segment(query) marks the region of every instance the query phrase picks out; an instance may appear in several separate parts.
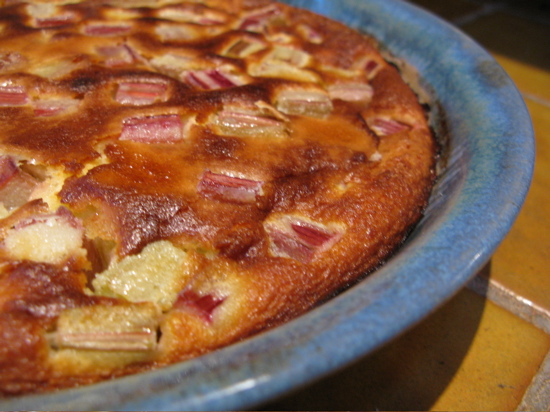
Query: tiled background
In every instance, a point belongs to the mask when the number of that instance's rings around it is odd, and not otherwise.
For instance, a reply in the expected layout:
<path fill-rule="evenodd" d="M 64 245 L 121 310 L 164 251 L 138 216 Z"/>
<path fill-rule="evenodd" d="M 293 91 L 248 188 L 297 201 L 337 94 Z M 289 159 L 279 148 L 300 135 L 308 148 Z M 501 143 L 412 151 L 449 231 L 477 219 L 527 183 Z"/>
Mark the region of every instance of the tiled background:
<path fill-rule="evenodd" d="M 550 91 L 550 2 L 546 0 L 501 1 L 447 0 L 413 0 L 416 4 L 437 14 L 470 35 L 490 52 L 514 80 L 525 100 L 532 117 L 536 138 L 537 152 L 534 180 L 524 206 L 514 226 L 491 260 L 468 287 L 459 292 L 457 296 L 422 323 L 389 345 L 346 369 L 309 387 L 267 406 L 268 410 L 508 410 L 550 410 Z"/>

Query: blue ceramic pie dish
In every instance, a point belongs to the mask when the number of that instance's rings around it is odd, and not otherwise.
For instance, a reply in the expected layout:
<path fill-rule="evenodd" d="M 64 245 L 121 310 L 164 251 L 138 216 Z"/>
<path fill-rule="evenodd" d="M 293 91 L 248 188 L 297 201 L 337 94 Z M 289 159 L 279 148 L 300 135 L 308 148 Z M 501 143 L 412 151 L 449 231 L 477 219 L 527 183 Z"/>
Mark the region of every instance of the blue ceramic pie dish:
<path fill-rule="evenodd" d="M 422 84 L 431 96 L 434 128 L 443 140 L 445 151 L 440 177 L 425 216 L 401 250 L 380 269 L 352 288 L 305 315 L 273 330 L 199 358 L 162 369 L 85 387 L 43 395 L 29 396 L 0 401 L 0 410 L 239 410 L 255 407 L 344 366 L 380 347 L 418 322 L 450 298 L 487 262 L 512 225 L 525 197 L 531 180 L 534 161 L 534 139 L 530 119 L 523 100 L 511 80 L 490 55 L 465 35 L 436 17 L 405 2 L 396 0 L 286 0 L 289 4 L 310 9 L 376 36 L 387 50 L 418 69 Z"/>

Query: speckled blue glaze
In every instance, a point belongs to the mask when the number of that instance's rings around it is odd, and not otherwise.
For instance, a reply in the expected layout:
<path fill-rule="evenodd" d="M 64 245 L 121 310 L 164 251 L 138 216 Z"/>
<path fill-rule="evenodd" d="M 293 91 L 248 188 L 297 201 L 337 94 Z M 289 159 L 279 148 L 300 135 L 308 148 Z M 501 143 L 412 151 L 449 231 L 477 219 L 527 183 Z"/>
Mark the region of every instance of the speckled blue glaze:
<path fill-rule="evenodd" d="M 82 388 L 0 402 L 0 410 L 235 410 L 254 407 L 346 365 L 386 343 L 422 319 L 456 293 L 490 257 L 510 228 L 523 202 L 531 179 L 534 160 L 534 138 L 529 116 L 522 99 L 513 83 L 488 53 L 463 34 L 435 17 L 407 3 L 395 0 L 286 0 L 290 4 L 311 9 L 374 35 L 395 55 L 404 58 L 418 69 L 435 99 L 435 128 L 440 131 L 443 117 L 450 135 L 448 160 L 433 194 L 426 216 L 403 248 L 382 268 L 354 287 L 315 310 L 281 327 L 198 359 L 155 371 Z"/>

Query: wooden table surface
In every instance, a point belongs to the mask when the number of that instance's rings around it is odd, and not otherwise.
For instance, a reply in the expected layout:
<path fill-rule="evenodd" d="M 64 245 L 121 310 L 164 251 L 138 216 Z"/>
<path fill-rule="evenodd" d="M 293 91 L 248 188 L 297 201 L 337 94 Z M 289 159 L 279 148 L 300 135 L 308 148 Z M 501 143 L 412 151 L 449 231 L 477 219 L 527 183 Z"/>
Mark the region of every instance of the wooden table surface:
<path fill-rule="evenodd" d="M 459 292 L 452 300 L 415 328 L 380 350 L 342 371 L 284 398 L 265 406 L 264 410 L 444 410 L 448 411 L 487 410 L 511 411 L 516 410 L 550 410 L 550 72 L 550 2 L 546 0 L 506 1 L 440 0 L 414 0 L 416 4 L 437 14 L 461 29 L 489 51 L 513 79 L 524 98 L 533 120 L 537 149 L 534 178 L 527 199 L 513 227 L 490 261 L 469 285 Z"/>

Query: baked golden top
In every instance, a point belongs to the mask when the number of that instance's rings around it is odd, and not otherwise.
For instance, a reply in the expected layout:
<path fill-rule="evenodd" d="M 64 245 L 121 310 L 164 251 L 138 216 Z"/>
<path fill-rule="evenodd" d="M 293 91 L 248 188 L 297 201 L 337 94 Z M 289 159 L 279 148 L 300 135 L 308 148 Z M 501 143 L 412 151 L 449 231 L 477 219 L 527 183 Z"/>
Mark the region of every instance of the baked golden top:
<path fill-rule="evenodd" d="M 156 367 L 197 356 L 299 315 L 381 264 L 398 245 L 420 217 L 433 183 L 436 146 L 417 96 L 402 79 L 398 70 L 383 59 L 374 40 L 328 19 L 275 2 L 261 0 L 139 1 L 15 2 L 0 9 L 0 200 L 3 204 L 0 225 L 0 338 L 7 344 L 0 351 L 0 391 L 9 395 L 88 383 Z"/>

